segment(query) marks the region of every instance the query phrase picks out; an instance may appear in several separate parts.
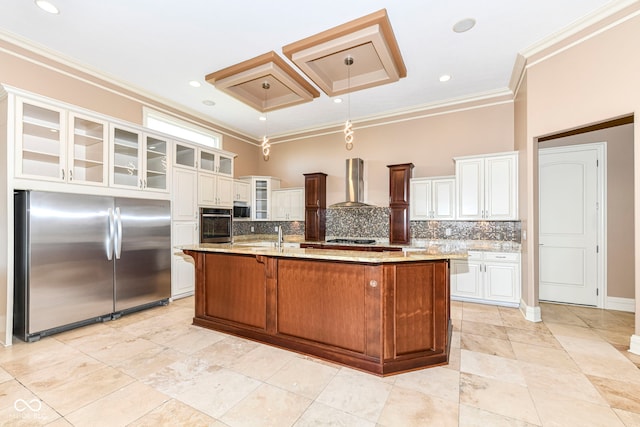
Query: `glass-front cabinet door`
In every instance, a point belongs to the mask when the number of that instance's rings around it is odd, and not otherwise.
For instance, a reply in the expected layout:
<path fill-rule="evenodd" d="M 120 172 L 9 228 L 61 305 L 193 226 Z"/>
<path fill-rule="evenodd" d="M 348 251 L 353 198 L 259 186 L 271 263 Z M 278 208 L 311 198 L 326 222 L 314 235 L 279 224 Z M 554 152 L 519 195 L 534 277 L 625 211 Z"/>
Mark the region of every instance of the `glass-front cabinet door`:
<path fill-rule="evenodd" d="M 210 172 L 216 172 L 216 155 L 215 153 L 203 150 L 199 150 L 200 155 L 199 158 L 199 169 L 203 171 Z"/>
<path fill-rule="evenodd" d="M 228 155 L 221 153 L 218 154 L 218 158 L 217 173 L 233 177 L 233 156 Z"/>
<path fill-rule="evenodd" d="M 65 111 L 48 105 L 25 99 L 17 98 L 16 133 L 16 176 L 20 177 L 41 179 L 55 181 L 65 181 L 67 177 L 66 172 L 65 148 L 64 137 L 66 130 Z"/>
<path fill-rule="evenodd" d="M 96 185 L 107 185 L 108 179 L 108 172 L 106 164 L 108 157 L 108 126 L 107 122 L 71 112 L 69 116 L 69 143 L 67 169 L 66 173 L 68 182 Z"/>
<path fill-rule="evenodd" d="M 255 179 L 254 182 L 254 199 L 255 201 L 253 210 L 254 212 L 254 220 L 265 220 L 269 219 L 269 196 L 270 190 L 269 185 L 269 181 L 265 179 Z"/>
<path fill-rule="evenodd" d="M 179 142 L 175 142 L 174 147 L 174 165 L 191 168 L 196 168 L 196 148 L 192 146 Z"/>
<path fill-rule="evenodd" d="M 140 133 L 134 130 L 118 126 L 112 126 L 111 137 L 112 142 L 111 157 L 111 186 L 134 188 L 142 188 L 143 184 L 140 168 L 142 164 L 141 159 L 142 155 L 141 144 L 141 137 Z"/>
<path fill-rule="evenodd" d="M 144 135 L 145 148 L 145 156 L 146 160 L 145 165 L 145 177 L 143 181 L 143 188 L 153 190 L 165 191 L 168 190 L 167 167 L 167 156 L 169 143 L 166 139 L 151 135 Z"/>

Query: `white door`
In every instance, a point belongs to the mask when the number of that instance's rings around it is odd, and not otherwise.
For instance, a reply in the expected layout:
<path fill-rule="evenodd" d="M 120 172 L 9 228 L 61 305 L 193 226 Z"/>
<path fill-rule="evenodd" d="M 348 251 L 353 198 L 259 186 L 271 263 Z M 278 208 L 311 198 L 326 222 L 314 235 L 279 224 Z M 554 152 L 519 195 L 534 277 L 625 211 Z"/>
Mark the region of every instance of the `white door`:
<path fill-rule="evenodd" d="M 552 301 L 597 306 L 600 277 L 598 245 L 599 229 L 601 221 L 598 203 L 602 200 L 602 172 L 603 145 L 597 144 L 543 149 L 539 150 L 539 300 Z"/>

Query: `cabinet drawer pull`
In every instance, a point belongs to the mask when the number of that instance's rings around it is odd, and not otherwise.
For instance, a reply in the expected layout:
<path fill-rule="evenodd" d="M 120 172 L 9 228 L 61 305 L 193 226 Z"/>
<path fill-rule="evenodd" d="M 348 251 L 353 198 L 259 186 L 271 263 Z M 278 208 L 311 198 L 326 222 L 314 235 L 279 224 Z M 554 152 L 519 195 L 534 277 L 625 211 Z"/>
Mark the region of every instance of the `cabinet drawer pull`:
<path fill-rule="evenodd" d="M 371 280 L 369 283 L 370 287 L 375 288 L 378 286 L 378 282 L 375 280 Z"/>

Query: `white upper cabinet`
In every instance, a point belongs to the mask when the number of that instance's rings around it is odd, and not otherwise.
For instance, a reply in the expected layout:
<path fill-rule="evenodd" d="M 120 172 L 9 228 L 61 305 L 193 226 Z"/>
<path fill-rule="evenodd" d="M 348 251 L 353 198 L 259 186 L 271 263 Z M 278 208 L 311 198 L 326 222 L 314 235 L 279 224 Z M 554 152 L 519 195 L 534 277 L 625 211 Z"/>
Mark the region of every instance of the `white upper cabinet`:
<path fill-rule="evenodd" d="M 478 156 L 459 158 L 455 158 L 456 166 L 457 220 L 518 220 L 517 203 L 518 171 L 517 152 L 509 153 L 486 156 Z"/>
<path fill-rule="evenodd" d="M 174 166 L 176 166 L 194 169 L 197 167 L 197 148 L 194 146 L 182 143 L 183 142 L 174 142 L 174 153 L 173 157 L 174 161 Z"/>
<path fill-rule="evenodd" d="M 143 134 L 145 150 L 144 162 L 145 162 L 144 188 L 159 191 L 168 191 L 168 170 L 167 166 L 169 149 L 170 144 L 167 139 L 153 135 L 147 134 Z"/>
<path fill-rule="evenodd" d="M 256 221 L 265 220 L 270 220 L 272 215 L 271 209 L 272 203 L 272 190 L 279 189 L 280 187 L 280 180 L 276 178 L 264 176 L 248 176 L 241 178 L 251 185 L 251 220 Z"/>
<path fill-rule="evenodd" d="M 198 168 L 202 171 L 214 173 L 231 177 L 233 176 L 233 171 L 234 155 L 230 153 L 226 153 L 221 151 L 216 151 L 203 149 L 199 149 L 199 159 Z"/>
<path fill-rule="evenodd" d="M 85 184 L 103 186 L 107 184 L 107 175 L 106 162 L 108 150 L 107 136 L 108 126 L 105 121 L 36 101 L 17 97 L 16 102 L 16 154 L 15 173 L 16 177 L 66 183 Z"/>
<path fill-rule="evenodd" d="M 67 159 L 68 172 L 67 177 L 68 182 L 98 185 L 108 185 L 108 170 L 107 165 L 109 148 L 108 139 L 108 122 L 71 112 L 69 112 L 69 147 Z"/>
<path fill-rule="evenodd" d="M 144 133 L 134 128 L 118 125 L 111 125 L 111 186 L 116 187 L 166 192 L 168 191 L 167 157 L 169 146 L 167 139 L 151 134 Z"/>
<path fill-rule="evenodd" d="M 241 202 L 249 204 L 251 201 L 251 187 L 250 183 L 240 180 L 234 180 L 234 201 Z"/>
<path fill-rule="evenodd" d="M 200 173 L 198 175 L 198 204 L 202 206 L 211 206 L 231 208 L 233 205 L 233 201 L 234 179 L 224 176 L 219 176 L 214 174 Z"/>
<path fill-rule="evenodd" d="M 64 110 L 34 101 L 17 98 L 16 103 L 16 157 L 15 174 L 19 177 L 40 179 L 56 181 L 66 181 L 67 174 L 66 161 L 66 114 Z"/>
<path fill-rule="evenodd" d="M 432 178 L 415 178 L 411 179 L 410 200 L 410 220 L 451 220 L 455 219 L 455 177 L 434 177 Z"/>
<path fill-rule="evenodd" d="M 305 217 L 304 204 L 304 188 L 288 188 L 286 189 L 282 189 L 272 190 L 272 220 L 277 221 L 304 221 Z"/>

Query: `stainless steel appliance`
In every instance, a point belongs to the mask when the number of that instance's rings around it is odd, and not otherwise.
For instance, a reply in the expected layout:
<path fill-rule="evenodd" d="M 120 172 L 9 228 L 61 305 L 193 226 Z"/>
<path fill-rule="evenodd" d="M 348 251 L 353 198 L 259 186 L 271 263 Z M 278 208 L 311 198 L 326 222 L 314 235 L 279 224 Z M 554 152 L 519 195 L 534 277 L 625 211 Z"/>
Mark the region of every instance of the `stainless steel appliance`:
<path fill-rule="evenodd" d="M 231 242 L 232 230 L 232 209 L 210 208 L 200 208 L 200 243 L 222 243 Z"/>
<path fill-rule="evenodd" d="M 233 218 L 236 219 L 243 219 L 250 218 L 250 209 L 251 209 L 245 201 L 245 203 L 239 202 L 234 202 L 233 211 Z"/>
<path fill-rule="evenodd" d="M 331 205 L 331 207 L 336 208 L 367 207 L 371 207 L 373 206 L 364 202 L 364 163 L 362 159 L 357 158 L 346 159 L 346 184 L 345 189 L 346 197 L 346 201 Z"/>
<path fill-rule="evenodd" d="M 14 335 L 26 341 L 34 341 L 44 336 L 81 325 L 118 317 L 124 313 L 167 302 L 170 295 L 171 277 L 170 204 L 166 201 L 32 191 L 15 191 L 15 213 Z"/>

